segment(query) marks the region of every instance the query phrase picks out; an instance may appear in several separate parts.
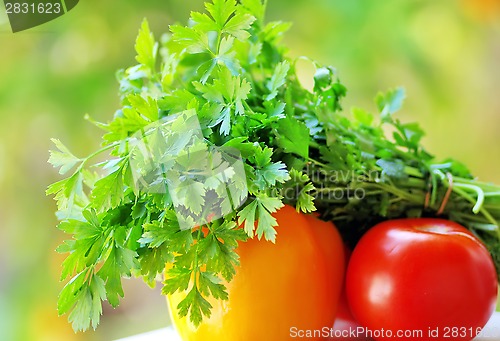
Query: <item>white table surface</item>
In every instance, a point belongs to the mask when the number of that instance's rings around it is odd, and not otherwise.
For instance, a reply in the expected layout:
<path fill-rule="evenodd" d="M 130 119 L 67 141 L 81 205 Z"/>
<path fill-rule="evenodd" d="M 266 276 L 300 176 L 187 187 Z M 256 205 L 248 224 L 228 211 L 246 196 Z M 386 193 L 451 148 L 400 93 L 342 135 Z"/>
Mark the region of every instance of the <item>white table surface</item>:
<path fill-rule="evenodd" d="M 181 341 L 180 337 L 176 333 L 173 328 L 165 328 L 138 335 L 133 336 L 118 340 L 116 341 Z M 500 340 L 500 313 L 496 311 L 483 330 L 482 336 L 475 339 L 476 340 L 491 341 Z"/>

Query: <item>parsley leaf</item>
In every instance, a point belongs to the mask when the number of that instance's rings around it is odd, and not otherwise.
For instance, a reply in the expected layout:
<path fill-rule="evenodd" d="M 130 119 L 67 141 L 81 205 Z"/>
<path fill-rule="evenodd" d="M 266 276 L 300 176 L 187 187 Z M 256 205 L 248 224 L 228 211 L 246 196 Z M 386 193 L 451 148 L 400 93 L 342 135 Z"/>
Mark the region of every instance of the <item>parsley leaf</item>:
<path fill-rule="evenodd" d="M 382 120 L 387 120 L 389 116 L 398 111 L 402 106 L 405 96 L 404 89 L 400 87 L 390 91 L 385 94 L 379 93 L 376 98 L 376 103 L 381 115 Z"/>
<path fill-rule="evenodd" d="M 108 301 L 113 307 L 117 307 L 119 303 L 119 298 L 124 296 L 121 280 L 122 276 L 131 276 L 131 269 L 137 268 L 138 266 L 136 258 L 136 254 L 134 251 L 127 249 L 120 245 L 115 240 L 107 250 L 107 254 L 104 260 L 101 268 L 98 272 L 98 275 L 104 279 L 106 288 Z"/>
<path fill-rule="evenodd" d="M 230 132 L 231 118 L 233 114 L 241 115 L 245 114 L 244 103 L 251 89 L 250 85 L 245 79 L 241 80 L 239 76 L 233 77 L 228 68 L 222 68 L 219 73 L 219 78 L 214 80 L 213 84 L 204 84 L 196 82 L 194 84 L 195 88 L 200 92 L 205 99 L 217 105 L 211 108 L 213 109 L 210 126 L 211 128 L 220 124 L 220 133 L 227 136 Z"/>
<path fill-rule="evenodd" d="M 124 196 L 124 192 L 123 175 L 127 162 L 123 161 L 120 161 L 121 165 L 115 170 L 107 176 L 102 178 L 97 181 L 91 193 L 92 205 L 94 208 L 100 211 L 105 211 L 109 209 L 117 207 L 120 203 Z"/>
<path fill-rule="evenodd" d="M 170 30 L 172 33 L 172 41 L 174 41 L 178 44 L 186 48 L 188 52 L 193 54 L 206 53 L 212 53 L 208 40 L 208 36 L 200 32 L 194 28 L 190 28 L 178 25 L 171 25 Z"/>
<path fill-rule="evenodd" d="M 178 304 L 179 314 L 181 317 L 190 315 L 189 316 L 190 321 L 196 326 L 197 326 L 201 323 L 203 316 L 210 317 L 210 310 L 212 307 L 208 301 L 203 297 L 197 287 L 193 287 L 189 292 L 185 298 Z"/>
<path fill-rule="evenodd" d="M 288 153 L 294 153 L 304 158 L 308 158 L 309 152 L 309 138 L 310 132 L 308 127 L 303 123 L 291 117 L 287 117 L 278 121 L 277 134 L 277 145 L 282 148 Z"/>
<path fill-rule="evenodd" d="M 135 44 L 135 49 L 137 53 L 137 57 L 136 58 L 138 62 L 148 68 L 150 72 L 154 72 L 155 69 L 156 59 L 158 48 L 158 43 L 156 43 L 153 35 L 150 31 L 149 26 L 147 20 L 143 20 L 141 28 Z"/>
<path fill-rule="evenodd" d="M 275 242 L 276 236 L 276 232 L 274 228 L 277 224 L 276 219 L 271 214 L 275 212 L 284 205 L 279 201 L 281 199 L 270 197 L 264 194 L 260 194 L 249 204 L 238 213 L 238 224 L 244 224 L 244 229 L 249 237 L 253 237 L 255 233 L 259 240 L 264 236 L 266 240 Z M 254 225 L 257 220 L 257 226 Z"/>
<path fill-rule="evenodd" d="M 276 65 L 275 71 L 272 76 L 270 80 L 266 83 L 266 87 L 270 93 L 264 98 L 268 101 L 273 99 L 277 96 L 279 88 L 285 84 L 285 80 L 290 68 L 288 61 L 286 60 Z"/>
<path fill-rule="evenodd" d="M 102 301 L 106 299 L 106 292 L 103 280 L 98 276 L 94 274 L 90 274 L 89 271 L 83 271 L 73 278 L 62 290 L 59 297 L 58 308 L 60 314 L 66 313 L 72 309 L 69 319 L 73 326 L 74 331 L 89 329 L 91 323 L 94 330 L 99 323 L 102 312 Z"/>
<path fill-rule="evenodd" d="M 301 211 L 305 213 L 309 213 L 316 210 L 314 203 L 315 198 L 310 194 L 316 189 L 308 175 L 301 172 L 296 169 L 290 169 L 290 175 L 291 179 L 286 184 L 284 190 L 285 196 L 290 197 L 296 197 L 296 204 L 295 204 L 297 211 Z"/>
<path fill-rule="evenodd" d="M 66 174 L 71 169 L 77 164 L 82 161 L 82 160 L 73 155 L 60 141 L 56 139 L 52 139 L 52 142 L 55 144 L 59 151 L 50 151 L 50 157 L 48 161 L 50 163 L 55 167 L 58 168 L 60 167 L 59 173 L 62 175 Z"/>

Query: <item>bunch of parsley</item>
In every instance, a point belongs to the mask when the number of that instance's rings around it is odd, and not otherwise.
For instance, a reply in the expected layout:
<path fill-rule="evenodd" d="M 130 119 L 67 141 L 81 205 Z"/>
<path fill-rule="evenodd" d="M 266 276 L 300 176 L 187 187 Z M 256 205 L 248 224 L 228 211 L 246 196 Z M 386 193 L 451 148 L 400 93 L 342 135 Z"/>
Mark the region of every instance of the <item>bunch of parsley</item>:
<path fill-rule="evenodd" d="M 419 142 L 424 134 L 417 124 L 400 122 L 392 116 L 401 107 L 404 97 L 402 88 L 375 97 L 379 116 L 355 107 L 349 115 L 342 112 L 341 101 L 346 93 L 333 68 L 316 64 L 313 92 L 304 88 L 297 77 L 295 64 L 279 41 L 290 25 L 282 22 L 264 22 L 265 1 L 257 0 L 214 0 L 206 5 L 207 13 L 192 12 L 189 26 L 175 25 L 157 42 L 144 20 L 135 44 L 138 64 L 118 73 L 122 106 L 109 123 L 92 122 L 105 131 L 102 148 L 83 158 L 75 156 L 59 140 L 54 140 L 57 150 L 51 152 L 49 161 L 62 175 L 72 171 L 70 176 L 49 186 L 47 193 L 55 196 L 58 207 L 59 228 L 73 237 L 59 246 L 58 252 L 69 253 L 63 264 L 61 280 L 69 280 L 60 294 L 58 308 L 61 314 L 67 313 L 76 331 L 98 326 L 104 299 L 116 308 L 123 294 L 122 277 L 139 276 L 152 287 L 165 270 L 165 264 L 171 264 L 164 280 L 163 294 L 187 290 L 187 297 L 177 306 L 181 315 L 186 315 L 197 326 L 212 308 L 206 298 L 228 299 L 224 281 L 231 281 L 238 263 L 237 244 L 251 237 L 274 242 L 277 237 L 272 213 L 288 202 L 304 213 L 317 210 L 323 219 L 335 222 L 346 240 L 354 242 L 371 226 L 381 220 L 408 216 L 441 215 L 465 225 L 485 241 L 498 265 L 500 261 L 500 187 L 476 181 L 464 166 L 453 160 L 437 163 Z M 178 177 L 190 183 L 189 189 L 179 187 L 173 190 L 161 178 L 155 182 L 165 191 L 149 191 L 137 185 L 133 167 L 154 169 L 165 166 L 165 162 L 138 159 L 133 156 L 137 133 L 152 134 L 151 126 L 187 111 L 195 112 L 205 145 L 237 149 L 243 164 L 246 181 L 244 205 L 221 217 L 206 220 L 204 227 L 181 228 L 175 197 L 184 197 L 183 210 L 198 213 L 207 193 L 206 186 L 195 175 L 197 169 L 185 169 Z M 181 149 L 165 143 L 162 152 L 163 161 Z M 93 158 L 101 154 L 107 155 L 107 161 L 92 163 Z M 181 128 L 171 125 L 172 134 L 182 135 Z"/>

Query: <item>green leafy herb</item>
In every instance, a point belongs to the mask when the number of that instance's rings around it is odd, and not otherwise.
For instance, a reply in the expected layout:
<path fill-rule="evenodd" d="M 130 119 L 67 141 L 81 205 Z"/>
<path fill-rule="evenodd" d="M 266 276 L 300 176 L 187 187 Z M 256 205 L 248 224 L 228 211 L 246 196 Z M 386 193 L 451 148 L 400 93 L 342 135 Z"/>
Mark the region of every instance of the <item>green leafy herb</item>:
<path fill-rule="evenodd" d="M 152 287 L 164 273 L 163 294 L 186 291 L 186 296 L 177 307 L 181 316 L 188 316 L 196 326 L 211 313 L 209 298 L 227 300 L 228 294 L 223 283 L 232 280 L 239 264 L 237 245 L 249 238 L 278 241 L 273 214 L 287 202 L 306 214 L 317 210 L 323 220 L 334 221 L 345 239 L 354 243 L 372 225 L 382 220 L 410 216 L 443 216 L 467 226 L 485 242 L 498 266 L 500 262 L 500 187 L 475 180 L 465 166 L 453 160 L 438 162 L 422 147 L 423 130 L 415 123 L 402 123 L 394 115 L 402 106 L 405 94 L 401 87 L 378 95 L 375 100 L 378 116 L 360 108 L 352 108 L 352 114 L 344 113 L 340 103 L 347 91 L 338 78 L 334 68 L 317 64 L 312 93 L 303 88 L 297 77 L 295 64 L 279 41 L 290 25 L 282 22 L 264 23 L 265 5 L 259 0 L 214 0 L 206 5 L 207 13 L 192 12 L 190 26 L 171 25 L 169 37 L 156 42 L 146 20 L 142 24 L 135 45 L 137 65 L 118 72 L 122 105 L 108 123 L 93 122 L 104 130 L 103 147 L 82 158 L 75 156 L 58 140 L 53 140 L 57 150 L 51 152 L 49 162 L 67 177 L 49 186 L 46 194 L 54 195 L 58 208 L 59 228 L 70 236 L 57 250 L 68 255 L 63 264 L 61 279 L 67 281 L 59 297 L 58 309 L 61 314 L 68 313 L 75 330 L 85 330 L 98 325 L 104 299 L 116 307 L 123 296 L 121 278 L 140 276 Z M 107 155 L 107 161 L 92 163 L 94 156 Z"/>

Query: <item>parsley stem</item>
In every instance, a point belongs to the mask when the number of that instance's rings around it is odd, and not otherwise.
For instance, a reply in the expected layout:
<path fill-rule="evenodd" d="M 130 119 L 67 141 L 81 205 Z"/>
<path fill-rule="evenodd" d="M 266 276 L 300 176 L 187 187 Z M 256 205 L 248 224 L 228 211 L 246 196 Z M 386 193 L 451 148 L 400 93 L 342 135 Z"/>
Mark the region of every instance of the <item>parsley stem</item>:
<path fill-rule="evenodd" d="M 458 188 L 469 189 L 477 193 L 477 199 L 475 204 L 472 210 L 475 214 L 479 213 L 483 205 L 485 196 L 484 192 L 481 188 L 477 186 L 464 184 L 457 183 L 453 185 L 454 188 Z"/>
<path fill-rule="evenodd" d="M 193 263 L 193 284 L 196 288 L 196 290 L 198 290 L 199 282 L 199 275 L 201 271 L 200 270 L 198 263 L 199 251 L 199 247 L 202 234 L 202 226 L 199 226 L 198 228 L 196 240 L 196 245 Z"/>
<path fill-rule="evenodd" d="M 119 142 L 114 142 L 90 154 L 84 159 L 82 161 L 80 165 L 77 170 L 77 172 L 81 171 L 86 163 L 91 159 L 96 156 L 119 145 Z"/>
<path fill-rule="evenodd" d="M 407 175 L 419 178 L 422 178 L 423 176 L 422 172 L 418 169 L 413 167 L 407 166 L 405 166 L 404 170 Z"/>

